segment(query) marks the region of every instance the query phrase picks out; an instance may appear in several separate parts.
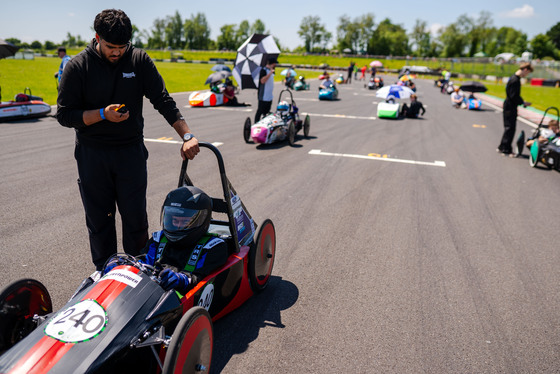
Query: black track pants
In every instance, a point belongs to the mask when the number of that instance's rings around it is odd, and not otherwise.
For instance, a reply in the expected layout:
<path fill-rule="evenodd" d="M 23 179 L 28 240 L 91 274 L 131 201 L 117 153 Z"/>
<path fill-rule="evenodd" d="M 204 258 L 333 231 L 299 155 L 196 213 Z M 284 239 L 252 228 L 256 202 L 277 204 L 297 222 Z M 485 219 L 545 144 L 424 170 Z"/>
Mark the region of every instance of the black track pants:
<path fill-rule="evenodd" d="M 99 148 L 76 144 L 75 153 L 79 175 L 78 184 L 85 212 L 93 263 L 99 271 L 109 256 L 117 252 L 117 239 L 115 223 L 116 206 L 118 207 L 122 222 L 122 239 L 124 251 L 132 255 L 137 255 L 147 242 L 148 236 L 148 224 L 146 208 L 147 164 L 148 152 L 143 143 L 117 148 Z"/>
<path fill-rule="evenodd" d="M 258 106 L 258 108 L 255 117 L 255 122 L 253 123 L 257 123 L 260 120 L 262 116 L 266 116 L 270 111 L 272 103 L 272 101 L 259 101 Z"/>
<path fill-rule="evenodd" d="M 501 142 L 498 148 L 501 152 L 508 153 L 512 153 L 512 142 L 514 138 L 516 130 L 517 110 L 512 110 L 504 109 L 503 114 L 504 127 L 504 131 Z"/>

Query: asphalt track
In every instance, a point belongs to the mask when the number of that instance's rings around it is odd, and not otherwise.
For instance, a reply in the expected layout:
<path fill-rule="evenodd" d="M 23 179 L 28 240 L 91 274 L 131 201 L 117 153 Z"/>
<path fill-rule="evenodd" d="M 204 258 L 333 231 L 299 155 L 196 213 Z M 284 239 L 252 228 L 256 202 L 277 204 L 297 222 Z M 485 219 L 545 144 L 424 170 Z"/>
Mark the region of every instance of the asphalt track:
<path fill-rule="evenodd" d="M 375 118 L 378 99 L 359 82 L 340 86 L 340 101 L 318 102 L 316 81 L 311 82 L 311 91 L 294 93 L 301 111 L 311 115 L 310 139 L 299 136 L 294 148 L 283 142 L 269 147 L 244 143 L 241 124 L 256 111 L 256 91 L 242 91 L 239 100 L 253 102 L 252 108 L 187 108 L 187 93 L 174 95 L 197 138 L 220 145 L 229 178 L 257 223 L 271 217 L 277 231 L 277 256 L 269 288 L 214 325 L 213 373 L 551 373 L 560 370 L 560 333 L 558 313 L 560 306 L 560 256 L 557 243 L 560 193 L 558 172 L 530 167 L 526 157 L 511 159 L 495 153 L 503 129 L 501 111 L 486 106 L 479 112 L 452 109 L 448 96 L 440 94 L 429 81 L 417 81 L 418 93 L 428 112 L 422 119 L 388 120 Z M 38 279 L 47 286 L 57 308 L 63 305 L 83 278 L 94 270 L 91 264 L 84 216 L 76 182 L 77 174 L 73 153 L 73 131 L 60 126 L 52 117 L 35 121 L 0 124 L 0 247 L 0 288 L 23 276 Z M 151 231 L 159 227 L 159 209 L 167 192 L 176 187 L 180 165 L 178 144 L 161 140 L 179 140 L 173 130 L 146 101 L 146 145 L 150 153 L 148 204 Z M 202 152 L 192 163 L 194 183 L 210 192 L 218 191 L 214 159 Z M 518 130 L 532 131 L 528 125 L 518 121 Z"/>

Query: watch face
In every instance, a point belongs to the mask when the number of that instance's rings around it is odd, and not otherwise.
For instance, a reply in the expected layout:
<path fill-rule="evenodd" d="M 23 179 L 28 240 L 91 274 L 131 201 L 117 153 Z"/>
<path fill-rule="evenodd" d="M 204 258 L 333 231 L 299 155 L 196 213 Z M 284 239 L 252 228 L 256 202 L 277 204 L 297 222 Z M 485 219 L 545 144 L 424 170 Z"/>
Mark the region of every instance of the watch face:
<path fill-rule="evenodd" d="M 183 141 L 188 141 L 194 137 L 193 134 L 188 133 L 186 134 L 185 134 L 183 138 L 185 140 Z"/>

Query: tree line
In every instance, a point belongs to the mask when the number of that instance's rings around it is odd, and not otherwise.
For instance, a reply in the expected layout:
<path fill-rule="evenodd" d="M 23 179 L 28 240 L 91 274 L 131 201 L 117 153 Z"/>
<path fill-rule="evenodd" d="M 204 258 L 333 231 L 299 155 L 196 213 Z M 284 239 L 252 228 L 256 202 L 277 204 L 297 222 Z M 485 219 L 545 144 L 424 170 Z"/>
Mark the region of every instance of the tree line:
<path fill-rule="evenodd" d="M 482 11 L 478 17 L 471 17 L 465 14 L 458 17 L 456 21 L 442 27 L 433 35 L 426 21 L 417 19 L 411 31 L 407 31 L 402 25 L 393 23 L 388 17 L 376 24 L 374 13 L 368 13 L 353 19 L 346 15 L 340 15 L 334 36 L 321 21 L 320 16 L 307 16 L 302 19 L 298 30 L 298 34 L 303 44 L 291 51 L 287 48 L 275 37 L 279 48 L 284 52 L 322 53 L 332 52 L 389 56 L 452 57 L 494 56 L 503 52 L 510 52 L 519 56 L 526 51 L 532 52 L 534 58 L 545 58 L 560 59 L 560 22 L 544 33 L 539 34 L 529 40 L 526 34 L 512 27 L 494 27 L 490 12 Z M 149 49 L 235 50 L 253 33 L 270 33 L 262 20 L 257 19 L 252 23 L 245 19 L 238 24 L 226 24 L 221 27 L 219 36 L 213 41 L 210 36 L 211 29 L 204 13 L 193 14 L 184 20 L 177 10 L 173 15 L 155 19 L 150 30 L 139 30 L 134 24 L 132 42 L 137 47 Z M 15 38 L 5 39 L 23 48 L 54 50 L 58 45 L 51 41 L 24 43 Z M 90 42 L 68 33 L 66 39 L 59 44 L 69 47 L 80 47 Z"/>
<path fill-rule="evenodd" d="M 417 19 L 411 31 L 407 32 L 402 25 L 396 24 L 387 18 L 376 24 L 374 14 L 370 13 L 352 19 L 345 15 L 339 17 L 339 23 L 336 29 L 336 40 L 334 45 L 339 52 L 389 56 L 444 57 L 474 57 L 483 55 L 492 56 L 505 52 L 510 52 L 519 56 L 526 51 L 532 52 L 534 58 L 547 58 L 560 59 L 560 21 L 545 33 L 538 34 L 530 40 L 524 32 L 511 27 L 494 27 L 490 12 L 482 11 L 478 17 L 471 17 L 465 14 L 458 17 L 456 21 L 442 27 L 433 35 L 426 21 Z M 298 33 L 304 42 L 298 51 L 315 53 L 326 51 L 326 46 L 332 41 L 332 36 L 318 16 L 307 16 L 302 19 Z"/>

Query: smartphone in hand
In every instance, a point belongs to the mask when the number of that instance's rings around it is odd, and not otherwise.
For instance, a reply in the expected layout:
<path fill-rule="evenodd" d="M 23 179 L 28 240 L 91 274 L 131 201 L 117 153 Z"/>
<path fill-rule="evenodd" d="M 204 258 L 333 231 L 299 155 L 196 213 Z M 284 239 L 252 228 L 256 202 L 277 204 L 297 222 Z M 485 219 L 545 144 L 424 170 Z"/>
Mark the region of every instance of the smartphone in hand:
<path fill-rule="evenodd" d="M 126 104 L 122 104 L 116 109 L 115 110 L 115 111 L 120 113 L 124 113 L 128 112 L 128 110 L 126 106 L 124 105 Z"/>

